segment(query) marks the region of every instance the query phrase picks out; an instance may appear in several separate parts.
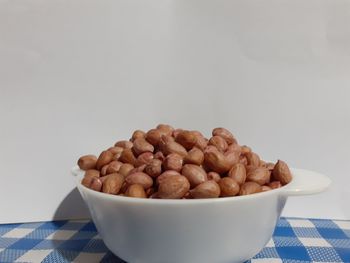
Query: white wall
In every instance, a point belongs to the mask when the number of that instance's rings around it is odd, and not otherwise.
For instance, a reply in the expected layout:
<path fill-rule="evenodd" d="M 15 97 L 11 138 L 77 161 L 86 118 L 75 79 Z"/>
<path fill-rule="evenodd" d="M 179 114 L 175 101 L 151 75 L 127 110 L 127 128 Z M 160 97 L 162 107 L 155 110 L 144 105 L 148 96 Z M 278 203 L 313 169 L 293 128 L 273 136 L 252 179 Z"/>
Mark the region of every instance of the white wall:
<path fill-rule="evenodd" d="M 76 191 L 69 194 L 75 185 L 69 171 L 79 156 L 86 153 L 97 153 L 119 139 L 126 138 L 135 128 L 148 129 L 160 122 L 170 123 L 176 126 L 202 130 L 208 134 L 213 127 L 224 126 L 232 130 L 242 143 L 250 145 L 267 160 L 284 159 L 292 166 L 319 171 L 330 176 L 334 183 L 328 192 L 316 196 L 291 198 L 283 214 L 290 216 L 334 218 L 350 218 L 349 200 L 350 114 L 350 26 L 350 1 L 340 0 L 265 0 L 187 0 L 47 1 L 43 0 L 17 1 L 0 1 L 0 211 L 0 222 L 49 220 L 54 216 L 60 218 L 85 216 L 86 212 Z"/>

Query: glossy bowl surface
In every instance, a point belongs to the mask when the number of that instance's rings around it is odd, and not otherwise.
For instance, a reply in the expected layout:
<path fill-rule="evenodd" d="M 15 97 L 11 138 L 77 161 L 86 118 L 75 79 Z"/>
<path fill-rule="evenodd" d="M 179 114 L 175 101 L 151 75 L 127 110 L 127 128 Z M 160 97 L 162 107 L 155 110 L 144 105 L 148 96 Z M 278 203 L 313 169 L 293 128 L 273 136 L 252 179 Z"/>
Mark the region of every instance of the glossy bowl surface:
<path fill-rule="evenodd" d="M 258 253 L 267 243 L 272 235 L 278 219 L 289 196 L 296 195 L 314 194 L 325 190 L 331 183 L 330 179 L 322 174 L 300 169 L 291 169 L 293 180 L 287 186 L 274 190 L 245 196 L 211 199 L 166 200 L 133 198 L 113 195 L 97 192 L 87 188 L 80 183 L 84 172 L 75 166 L 72 171 L 77 177 L 77 186 L 90 211 L 92 219 L 95 224 L 100 235 L 109 249 L 120 258 L 130 263 L 225 263 L 244 262 Z"/>

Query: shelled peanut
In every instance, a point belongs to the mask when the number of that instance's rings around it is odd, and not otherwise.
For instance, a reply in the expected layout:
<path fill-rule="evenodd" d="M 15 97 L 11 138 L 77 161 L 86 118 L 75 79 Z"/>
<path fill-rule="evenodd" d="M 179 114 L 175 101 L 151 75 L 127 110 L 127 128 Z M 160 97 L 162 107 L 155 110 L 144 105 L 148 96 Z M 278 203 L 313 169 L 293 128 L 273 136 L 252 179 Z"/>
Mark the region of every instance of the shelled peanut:
<path fill-rule="evenodd" d="M 130 197 L 168 199 L 191 199 L 228 197 L 251 194 L 268 191 L 284 186 L 292 180 L 292 176 L 287 164 L 279 159 L 276 164 L 263 161 L 251 148 L 245 145 L 240 146 L 231 132 L 224 128 L 215 128 L 212 132 L 212 137 L 208 139 L 198 131 L 175 129 L 169 125 L 161 124 L 147 132 L 139 130 L 134 131 L 130 139 L 116 142 L 113 146 L 104 151 L 97 157 L 93 155 L 86 155 L 79 158 L 78 166 L 86 172 L 81 184 L 93 190 L 115 195 L 121 195 Z"/>

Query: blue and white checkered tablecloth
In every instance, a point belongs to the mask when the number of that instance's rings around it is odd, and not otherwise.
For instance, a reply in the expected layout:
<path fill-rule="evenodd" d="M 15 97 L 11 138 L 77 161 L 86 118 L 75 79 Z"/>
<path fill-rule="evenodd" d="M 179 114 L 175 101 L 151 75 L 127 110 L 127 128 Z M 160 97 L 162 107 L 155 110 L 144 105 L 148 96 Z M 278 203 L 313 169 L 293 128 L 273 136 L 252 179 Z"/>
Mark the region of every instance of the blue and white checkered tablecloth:
<path fill-rule="evenodd" d="M 91 221 L 83 220 L 80 221 L 75 220 L 71 221 L 61 221 L 34 223 L 12 224 L 0 225 L 0 262 L 82 262 L 86 263 L 93 262 L 124 262 L 108 250 L 97 233 L 94 225 Z M 272 263 L 283 262 L 297 263 L 308 262 L 346 262 L 350 263 L 350 221 L 291 218 L 281 218 L 275 230 L 273 237 L 264 249 L 249 262 L 253 263 L 260 262 Z"/>

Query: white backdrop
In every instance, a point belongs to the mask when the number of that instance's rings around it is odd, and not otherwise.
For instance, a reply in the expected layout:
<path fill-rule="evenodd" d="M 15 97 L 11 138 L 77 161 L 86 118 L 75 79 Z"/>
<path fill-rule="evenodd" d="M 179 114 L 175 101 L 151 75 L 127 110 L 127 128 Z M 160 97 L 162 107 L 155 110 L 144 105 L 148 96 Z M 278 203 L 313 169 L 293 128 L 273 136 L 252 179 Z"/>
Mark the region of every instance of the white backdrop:
<path fill-rule="evenodd" d="M 319 171 L 331 177 L 334 183 L 328 192 L 316 196 L 290 198 L 284 212 L 288 216 L 335 218 L 350 218 L 349 198 L 350 116 L 350 2 L 345 0 L 167 0 L 121 0 L 113 1 L 59 0 L 0 1 L 0 165 L 1 171 L 0 222 L 49 220 L 53 218 L 82 217 L 87 215 L 78 193 L 74 189 L 74 181 L 69 172 L 79 156 L 88 153 L 97 153 L 120 139 L 127 137 L 136 127 L 146 130 L 161 122 L 192 129 L 203 130 L 208 135 L 213 127 L 222 126 L 231 129 L 242 143 L 250 145 L 267 160 L 284 159 L 292 166 Z"/>

